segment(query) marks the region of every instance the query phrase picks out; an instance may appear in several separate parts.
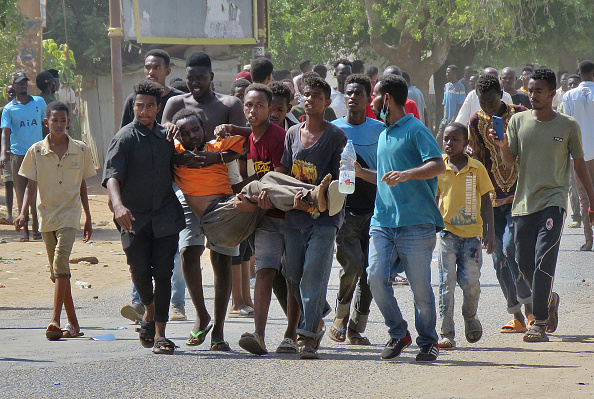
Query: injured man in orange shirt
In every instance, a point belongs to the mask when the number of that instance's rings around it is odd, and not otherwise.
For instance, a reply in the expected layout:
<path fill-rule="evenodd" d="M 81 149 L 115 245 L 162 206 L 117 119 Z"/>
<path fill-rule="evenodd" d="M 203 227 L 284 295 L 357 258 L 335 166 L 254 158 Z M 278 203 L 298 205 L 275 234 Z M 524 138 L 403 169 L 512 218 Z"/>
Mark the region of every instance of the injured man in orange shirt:
<path fill-rule="evenodd" d="M 340 212 L 344 204 L 345 195 L 338 192 L 338 181 L 331 181 L 331 174 L 326 175 L 318 186 L 306 183 L 284 174 L 270 171 L 259 180 L 252 181 L 243 187 L 238 195 L 234 195 L 228 174 L 227 167 L 223 161 L 222 152 L 227 151 L 242 153 L 245 138 L 241 136 L 232 136 L 205 143 L 203 121 L 194 110 L 182 109 L 174 115 L 172 122 L 178 129 L 177 138 L 179 142 L 175 145 L 176 153 L 204 151 L 221 153 L 221 163 L 199 168 L 191 168 L 184 165 L 174 165 L 175 182 L 183 193 L 188 205 L 200 220 L 203 232 L 213 245 L 225 247 L 235 247 L 252 233 L 268 210 L 257 206 L 258 198 L 262 199 L 266 196 L 274 207 L 283 211 L 295 210 L 296 198 L 306 201 L 311 209 L 307 210 L 313 214 L 329 211 L 330 216 Z M 247 201 L 252 206 L 244 206 Z"/>

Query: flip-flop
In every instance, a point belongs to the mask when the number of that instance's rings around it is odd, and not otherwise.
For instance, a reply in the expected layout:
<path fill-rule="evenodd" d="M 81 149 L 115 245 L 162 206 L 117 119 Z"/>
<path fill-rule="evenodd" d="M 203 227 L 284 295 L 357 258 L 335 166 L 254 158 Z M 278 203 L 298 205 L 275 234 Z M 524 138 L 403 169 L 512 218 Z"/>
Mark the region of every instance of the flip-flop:
<path fill-rule="evenodd" d="M 154 354 L 163 354 L 172 355 L 177 347 L 172 341 L 164 337 L 162 337 L 157 339 L 154 343 L 153 350 L 152 350 Z"/>
<path fill-rule="evenodd" d="M 213 351 L 230 351 L 231 349 L 228 342 L 226 341 L 211 341 L 211 346 L 210 350 Z"/>
<path fill-rule="evenodd" d="M 465 337 L 469 343 L 474 343 L 478 342 L 481 338 L 483 333 L 482 325 L 478 319 L 474 319 L 470 320 L 465 320 Z"/>
<path fill-rule="evenodd" d="M 549 340 L 548 336 L 547 336 L 545 331 L 546 327 L 545 325 L 541 325 L 534 324 L 530 328 L 523 336 L 523 342 L 548 342 Z"/>
<path fill-rule="evenodd" d="M 33 239 L 36 240 L 41 240 L 42 238 L 42 234 L 39 232 L 35 232 L 37 233 L 33 233 Z"/>
<path fill-rule="evenodd" d="M 63 335 L 62 331 L 60 327 L 60 326 L 55 323 L 50 323 L 47 328 L 46 331 L 46 338 L 51 341 L 55 341 L 61 339 Z"/>
<path fill-rule="evenodd" d="M 331 182 L 328 191 L 328 206 L 329 216 L 333 216 L 341 211 L 344 205 L 346 194 L 340 193 L 338 190 L 338 181 L 336 180 Z"/>
<path fill-rule="evenodd" d="M 62 338 L 75 338 L 84 336 L 84 333 L 79 331 L 77 332 L 76 333 L 75 328 L 72 324 L 68 323 L 62 331 Z"/>
<path fill-rule="evenodd" d="M 210 332 L 214 325 L 213 321 L 209 322 L 206 328 L 202 330 L 201 329 L 198 333 L 194 333 L 192 329 L 190 332 L 190 335 L 186 341 L 186 345 L 189 346 L 197 346 L 202 344 L 205 340 L 208 333 Z"/>
<path fill-rule="evenodd" d="M 342 329 L 338 328 L 333 322 L 329 329 L 327 334 L 329 338 L 336 342 L 345 342 L 347 329 L 346 327 Z"/>
<path fill-rule="evenodd" d="M 319 359 L 319 356 L 316 349 L 308 345 L 306 345 L 301 348 L 300 353 L 299 355 L 300 359 Z"/>
<path fill-rule="evenodd" d="M 244 333 L 241 337 L 238 343 L 240 347 L 249 352 L 255 355 L 261 356 L 268 354 L 266 347 L 261 344 L 260 338 L 258 334 L 254 332 L 255 333 Z"/>
<path fill-rule="evenodd" d="M 528 329 L 520 323 L 521 322 L 515 319 L 512 319 L 505 325 L 501 327 L 500 332 L 501 333 L 523 333 L 527 331 Z"/>
<path fill-rule="evenodd" d="M 371 344 L 368 338 L 360 335 L 356 336 L 347 337 L 347 344 L 354 345 L 369 345 Z"/>
<path fill-rule="evenodd" d="M 548 311 L 548 318 L 545 322 L 546 326 L 546 333 L 552 333 L 556 331 L 558 324 L 558 308 L 560 300 L 559 296 L 556 292 L 552 292 L 551 297 L 549 304 Z"/>
<path fill-rule="evenodd" d="M 284 338 L 282 342 L 281 342 L 276 350 L 277 353 L 287 353 L 294 354 L 298 352 L 298 348 L 294 340 L 290 338 Z"/>

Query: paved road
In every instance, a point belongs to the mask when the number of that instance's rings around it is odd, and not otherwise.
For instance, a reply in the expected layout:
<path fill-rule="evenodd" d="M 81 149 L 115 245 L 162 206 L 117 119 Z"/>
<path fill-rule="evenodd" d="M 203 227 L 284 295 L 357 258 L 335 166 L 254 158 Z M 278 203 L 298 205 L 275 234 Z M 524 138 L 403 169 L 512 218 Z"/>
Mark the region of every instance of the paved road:
<path fill-rule="evenodd" d="M 373 303 L 367 333 L 373 345 L 369 347 L 352 347 L 323 338 L 320 361 L 302 361 L 297 356 L 271 354 L 264 357 L 255 357 L 243 351 L 236 343 L 242 333 L 253 330 L 252 319 L 229 319 L 226 324 L 226 337 L 234 351 L 227 353 L 210 353 L 207 345 L 191 348 L 183 345 L 195 314 L 188 298 L 188 315 L 191 321 L 169 323 L 168 334 L 180 347 L 173 356 L 157 356 L 140 346 L 133 326 L 119 316 L 119 308 L 128 300 L 129 290 L 122 289 L 101 298 L 80 303 L 79 318 L 86 334 L 85 338 L 47 342 L 44 332 L 52 303 L 42 303 L 36 308 L 0 308 L 0 391 L 3 397 L 74 397 L 78 398 L 147 397 L 211 397 L 258 398 L 262 397 L 339 398 L 359 396 L 382 397 L 416 397 L 427 398 L 525 396 L 541 392 L 547 396 L 570 397 L 594 397 L 594 272 L 592 266 L 593 253 L 578 252 L 582 239 L 578 229 L 566 229 L 563 240 L 554 288 L 561 294 L 560 325 L 548 344 L 524 344 L 519 334 L 499 334 L 499 327 L 510 319 L 489 257 L 484 260 L 479 314 L 485 330 L 482 341 L 471 345 L 459 334 L 457 350 L 442 353 L 435 364 L 416 364 L 414 358 L 418 348 L 413 344 L 398 360 L 387 362 L 379 360 L 379 353 L 388 336 L 377 307 Z M 281 340 L 285 324 L 280 306 L 273 300 L 267 332 L 267 346 L 272 352 Z M 395 291 L 414 338 L 414 319 L 409 288 L 395 286 Z M 327 299 L 332 305 L 336 294 L 339 265 L 334 263 Z M 210 310 L 213 302 L 212 274 L 208 266 L 205 270 L 205 294 Z M 456 321 L 459 332 L 464 328 L 460 314 L 461 292 L 457 289 Z M 87 338 L 112 333 L 117 341 L 97 342 Z M 437 284 L 437 264 L 433 263 L 433 283 Z M 325 321 L 331 323 L 332 313 Z"/>

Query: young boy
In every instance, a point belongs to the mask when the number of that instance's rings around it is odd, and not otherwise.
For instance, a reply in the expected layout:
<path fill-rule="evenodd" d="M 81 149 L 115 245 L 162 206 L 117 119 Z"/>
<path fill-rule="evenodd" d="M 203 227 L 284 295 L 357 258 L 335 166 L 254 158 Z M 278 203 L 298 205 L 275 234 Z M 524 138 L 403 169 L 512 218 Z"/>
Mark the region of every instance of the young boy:
<path fill-rule="evenodd" d="M 103 184 L 108 190 L 115 221 L 121 234 L 122 245 L 127 258 L 134 284 L 145 310 L 139 336 L 142 345 L 157 354 L 173 354 L 176 345 L 165 337 L 165 332 L 171 296 L 171 279 L 178 242 L 178 233 L 186 226 L 182 208 L 172 188 L 172 170 L 175 151 L 173 144 L 166 139 L 165 129 L 155 121 L 161 107 L 159 103 L 164 88 L 156 82 L 144 80 L 134 86 L 134 121 L 120 129 L 111 142 L 106 157 Z"/>
<path fill-rule="evenodd" d="M 89 149 L 83 142 L 72 139 L 65 133 L 70 121 L 68 117 L 68 106 L 62 102 L 56 101 L 47 105 L 44 123 L 49 130 L 49 135 L 29 148 L 18 173 L 28 179 L 20 215 L 14 222 L 18 232 L 25 224 L 29 207 L 38 189 L 37 204 L 39 213 L 40 229 L 49 259 L 50 277 L 54 284 L 54 305 L 52 318 L 46 332 L 47 339 L 52 340 L 82 336 L 76 315 L 71 291 L 69 259 L 75 239 L 76 231 L 80 227 L 81 205 L 84 210 L 86 220 L 84 226 L 83 242 L 88 242 L 92 233 L 91 218 L 88 201 L 85 179 L 95 175 L 95 171 Z M 64 330 L 60 329 L 60 318 L 63 305 L 69 321 Z"/>
<path fill-rule="evenodd" d="M 468 142 L 468 131 L 464 125 L 454 122 L 445 127 L 443 143 L 446 172 L 438 176 L 438 197 L 440 209 L 444 219 L 445 227 L 439 234 L 439 300 L 440 316 L 442 320 L 441 335 L 438 345 L 443 349 L 451 349 L 455 347 L 455 335 L 453 315 L 455 285 L 457 281 L 463 291 L 462 313 L 465 321 L 465 335 L 468 342 L 475 343 L 482 337 L 482 327 L 477 315 L 478 302 L 480 293 L 479 279 L 482 262 L 481 237 L 489 255 L 495 250 L 494 220 L 490 194 L 494 189 L 485 167 L 480 162 L 469 157 L 465 152 Z M 481 214 L 485 218 L 484 228 Z"/>

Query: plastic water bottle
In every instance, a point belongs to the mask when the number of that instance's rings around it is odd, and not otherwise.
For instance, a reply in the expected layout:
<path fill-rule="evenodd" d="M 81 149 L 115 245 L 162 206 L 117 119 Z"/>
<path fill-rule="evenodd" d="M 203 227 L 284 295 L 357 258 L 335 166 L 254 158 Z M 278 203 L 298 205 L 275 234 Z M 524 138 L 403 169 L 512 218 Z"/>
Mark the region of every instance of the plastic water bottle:
<path fill-rule="evenodd" d="M 356 155 L 352 140 L 348 140 L 346 146 L 345 146 L 341 155 L 341 165 L 340 169 L 338 191 L 344 194 L 350 194 L 354 193 L 355 189 L 355 170 L 354 163 L 356 160 Z"/>

